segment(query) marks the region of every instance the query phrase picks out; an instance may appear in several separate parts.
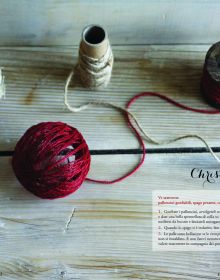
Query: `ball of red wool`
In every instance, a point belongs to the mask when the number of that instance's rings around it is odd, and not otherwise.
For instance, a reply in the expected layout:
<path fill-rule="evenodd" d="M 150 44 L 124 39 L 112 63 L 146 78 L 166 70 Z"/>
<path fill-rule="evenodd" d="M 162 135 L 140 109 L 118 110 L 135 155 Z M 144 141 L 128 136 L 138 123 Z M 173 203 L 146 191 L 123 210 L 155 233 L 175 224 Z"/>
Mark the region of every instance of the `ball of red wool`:
<path fill-rule="evenodd" d="M 80 132 L 75 128 L 61 122 L 44 122 L 33 126 L 27 130 L 18 142 L 15 148 L 14 155 L 12 161 L 12 165 L 17 178 L 24 187 L 32 193 L 39 197 L 43 198 L 52 199 L 64 197 L 76 191 L 81 185 L 85 179 L 90 167 L 90 153 L 86 142 Z"/>

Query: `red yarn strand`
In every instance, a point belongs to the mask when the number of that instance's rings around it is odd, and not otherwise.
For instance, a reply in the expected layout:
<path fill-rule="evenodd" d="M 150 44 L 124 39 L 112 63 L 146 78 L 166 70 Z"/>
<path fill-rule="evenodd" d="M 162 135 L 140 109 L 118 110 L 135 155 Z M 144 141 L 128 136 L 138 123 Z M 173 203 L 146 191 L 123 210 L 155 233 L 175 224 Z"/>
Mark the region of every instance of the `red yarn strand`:
<path fill-rule="evenodd" d="M 116 179 L 112 180 L 101 180 L 89 178 L 86 178 L 87 181 L 104 184 L 113 184 L 121 181 L 127 178 L 132 175 L 143 165 L 146 155 L 146 151 L 144 142 L 139 131 L 137 130 L 132 122 L 132 119 L 128 113 L 125 113 L 126 119 L 128 126 L 132 129 L 138 140 L 140 144 L 142 151 L 142 155 L 139 161 L 139 162 L 131 171 L 124 175 Z M 172 99 L 166 96 L 159 93 L 153 92 L 143 92 L 141 93 L 136 95 L 129 100 L 126 106 L 127 111 L 131 106 L 136 101 L 142 97 L 154 96 L 159 98 L 175 106 L 184 110 L 191 111 L 196 113 L 207 114 L 220 114 L 220 110 L 210 109 L 199 109 L 188 106 L 187 106 Z"/>
<path fill-rule="evenodd" d="M 126 108 L 129 108 L 131 105 L 133 103 L 138 99 L 144 96 L 155 96 L 175 106 L 176 107 L 180 108 L 184 110 L 190 111 L 203 114 L 220 114 L 220 110 L 212 109 L 199 109 L 188 106 L 187 106 L 172 99 L 166 96 L 156 92 L 143 92 L 131 98 L 127 104 Z"/>
<path fill-rule="evenodd" d="M 127 178 L 132 175 L 143 165 L 146 155 L 146 151 L 144 142 L 139 132 L 138 131 L 131 122 L 129 118 L 128 114 L 126 114 L 127 124 L 128 122 L 129 128 L 130 126 L 136 136 L 140 144 L 142 151 L 142 155 L 140 159 L 138 164 L 129 172 L 122 176 L 116 179 L 112 180 L 101 180 L 89 178 L 86 178 L 87 181 L 104 184 L 113 184 L 121 181 Z"/>

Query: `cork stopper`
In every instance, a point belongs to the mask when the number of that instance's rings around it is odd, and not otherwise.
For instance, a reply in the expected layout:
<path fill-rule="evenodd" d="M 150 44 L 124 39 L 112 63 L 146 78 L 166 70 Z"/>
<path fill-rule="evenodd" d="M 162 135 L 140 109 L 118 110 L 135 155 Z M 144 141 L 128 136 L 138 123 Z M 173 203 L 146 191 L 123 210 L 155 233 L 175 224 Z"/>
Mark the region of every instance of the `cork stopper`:
<path fill-rule="evenodd" d="M 81 50 L 88 56 L 96 59 L 100 59 L 106 53 L 108 46 L 109 42 L 107 33 L 105 29 L 100 26 L 96 25 L 90 25 L 86 27 L 85 27 L 82 33 L 82 37 L 80 45 Z"/>
<path fill-rule="evenodd" d="M 220 82 L 220 42 L 217 42 L 208 50 L 205 61 L 206 67 L 207 70 L 213 80 L 217 82 Z"/>

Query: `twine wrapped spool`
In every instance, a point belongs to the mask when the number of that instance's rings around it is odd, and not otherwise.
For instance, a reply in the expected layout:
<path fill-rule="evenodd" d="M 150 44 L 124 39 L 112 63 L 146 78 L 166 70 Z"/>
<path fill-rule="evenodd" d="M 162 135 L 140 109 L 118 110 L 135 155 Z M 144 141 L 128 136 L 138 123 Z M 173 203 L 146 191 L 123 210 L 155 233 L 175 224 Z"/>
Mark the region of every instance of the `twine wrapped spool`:
<path fill-rule="evenodd" d="M 202 93 L 209 104 L 217 108 L 220 108 L 220 42 L 218 42 L 211 46 L 206 55 L 204 66 L 202 79 L 201 84 Z"/>
<path fill-rule="evenodd" d="M 107 33 L 101 26 L 95 25 L 90 25 L 85 28 L 82 33 L 82 38 L 80 43 L 78 64 L 76 69 L 79 76 L 83 85 L 88 88 L 96 90 L 101 88 L 106 87 L 110 80 L 112 71 L 113 63 L 113 55 L 109 41 Z"/>

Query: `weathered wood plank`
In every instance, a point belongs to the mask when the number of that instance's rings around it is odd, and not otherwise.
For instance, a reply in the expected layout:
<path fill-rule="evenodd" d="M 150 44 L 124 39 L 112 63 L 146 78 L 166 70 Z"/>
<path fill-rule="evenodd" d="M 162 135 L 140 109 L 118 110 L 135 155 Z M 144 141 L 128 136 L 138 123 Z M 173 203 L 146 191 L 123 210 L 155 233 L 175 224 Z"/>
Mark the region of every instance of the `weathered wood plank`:
<path fill-rule="evenodd" d="M 151 200 L 152 190 L 161 189 L 203 189 L 203 182 L 190 178 L 190 172 L 193 167 L 214 169 L 218 167 L 209 154 L 189 154 L 185 155 L 149 155 L 143 168 L 134 176 L 121 183 L 109 186 L 86 183 L 74 194 L 66 198 L 53 201 L 43 200 L 36 198 L 23 189 L 16 180 L 12 171 L 9 158 L 0 158 L 0 180 L 1 184 L 0 193 L 0 271 L 1 279 L 7 280 L 22 279 L 92 279 L 122 279 L 177 280 L 218 279 L 220 255 L 218 252 L 152 252 L 151 245 L 152 204 Z M 135 155 L 93 156 L 90 176 L 98 178 L 114 178 L 130 168 L 139 157 Z M 219 189 L 219 181 L 214 184 L 205 184 L 205 189 Z M 74 208 L 74 214 L 67 230 L 65 229 L 70 217 Z"/>
<path fill-rule="evenodd" d="M 160 0 L 155 1 L 151 0 L 147 1 L 143 0 L 133 1 L 120 0 L 88 1 L 90 0 L 77 1 L 67 0 L 63 1 L 51 0 L 44 0 L 32 1 L 20 0 L 18 5 L 16 0 L 1 0 L 0 5 L 1 14 L 0 21 L 0 33 L 0 45 L 77 45 L 79 41 L 82 30 L 86 25 L 93 23 L 104 25 L 110 33 L 112 43 L 117 44 L 174 44 L 187 43 L 191 44 L 204 43 L 212 43 L 219 40 L 219 27 L 220 23 L 219 14 L 220 3 L 216 0 L 193 0 L 183 1 L 170 0 L 166 1 Z"/>
<path fill-rule="evenodd" d="M 0 150 L 12 150 L 17 140 L 29 126 L 41 121 L 53 121 L 58 120 L 66 122 L 78 128 L 83 134 L 88 142 L 91 149 L 137 148 L 138 144 L 134 137 L 126 126 L 120 113 L 108 108 L 93 108 L 77 114 L 69 113 L 63 105 L 63 90 L 66 78 L 70 70 L 77 61 L 77 48 L 0 48 L 0 65 L 4 66 L 7 90 L 6 99 L 0 101 Z M 131 97 L 141 91 L 158 91 L 172 97 L 176 100 L 195 107 L 202 108 L 207 107 L 200 94 L 200 81 L 205 54 L 209 46 L 135 46 L 127 47 L 118 46 L 113 48 L 115 56 L 115 61 L 112 80 L 107 89 L 97 92 L 91 92 L 82 88 L 77 81 L 74 81 L 69 93 L 70 104 L 77 105 L 93 100 L 101 99 L 124 106 Z M 139 100 L 132 108 L 143 125 L 150 134 L 161 140 L 187 133 L 196 133 L 205 137 L 211 145 L 219 145 L 220 132 L 218 128 L 219 116 L 208 116 L 183 111 L 152 97 Z M 168 146 L 170 147 L 189 146 L 203 146 L 198 140 L 192 140 L 188 139 Z"/>

